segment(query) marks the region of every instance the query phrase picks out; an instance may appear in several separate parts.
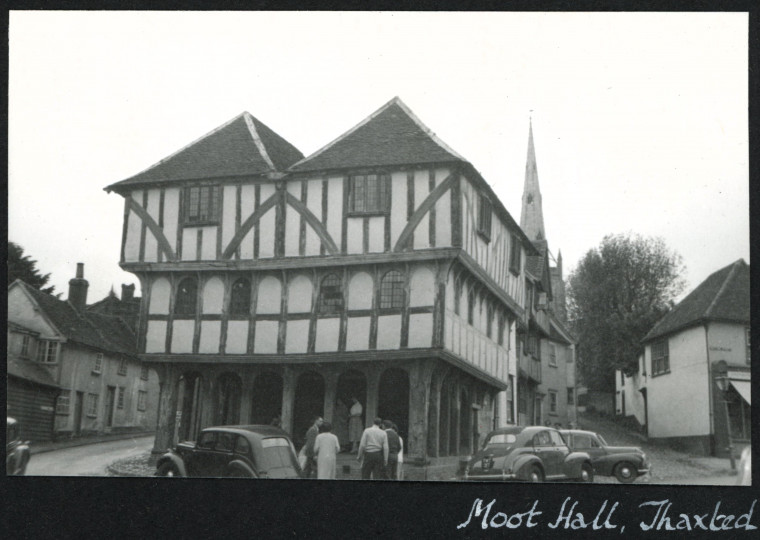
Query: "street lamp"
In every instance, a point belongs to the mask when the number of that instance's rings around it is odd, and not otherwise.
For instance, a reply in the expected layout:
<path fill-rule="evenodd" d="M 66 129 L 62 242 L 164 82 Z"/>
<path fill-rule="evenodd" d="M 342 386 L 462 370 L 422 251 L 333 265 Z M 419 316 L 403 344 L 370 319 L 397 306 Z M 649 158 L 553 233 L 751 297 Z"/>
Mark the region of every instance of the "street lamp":
<path fill-rule="evenodd" d="M 721 376 L 716 378 L 716 383 L 723 395 L 723 399 L 725 415 L 726 426 L 728 437 L 728 449 L 731 470 L 736 471 L 736 466 L 733 454 L 732 438 L 728 405 L 728 394 L 729 380 L 725 373 Z"/>

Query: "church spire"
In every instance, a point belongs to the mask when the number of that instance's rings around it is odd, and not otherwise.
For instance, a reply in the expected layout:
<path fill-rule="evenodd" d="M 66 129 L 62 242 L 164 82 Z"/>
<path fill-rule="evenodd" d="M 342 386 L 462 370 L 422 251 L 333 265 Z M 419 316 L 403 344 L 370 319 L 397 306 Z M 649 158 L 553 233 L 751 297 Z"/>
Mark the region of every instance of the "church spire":
<path fill-rule="evenodd" d="M 546 240 L 542 209 L 542 200 L 539 186 L 535 153 L 532 128 L 532 117 L 529 124 L 529 130 L 528 149 L 525 173 L 524 189 L 522 199 L 522 205 L 520 225 L 528 237 L 532 240 Z"/>

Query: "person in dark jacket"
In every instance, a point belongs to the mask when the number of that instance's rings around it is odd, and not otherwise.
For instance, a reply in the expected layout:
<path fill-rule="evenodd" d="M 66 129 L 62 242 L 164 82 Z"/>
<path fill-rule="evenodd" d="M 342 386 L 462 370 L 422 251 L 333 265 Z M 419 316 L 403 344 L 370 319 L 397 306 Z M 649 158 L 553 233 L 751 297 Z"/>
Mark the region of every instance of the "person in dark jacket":
<path fill-rule="evenodd" d="M 388 456 L 388 462 L 386 468 L 386 479 L 393 480 L 397 479 L 398 456 L 401 449 L 400 437 L 395 429 L 394 430 L 395 424 L 391 421 L 387 419 L 383 421 L 383 426 L 388 438 L 388 445 L 389 449 Z"/>
<path fill-rule="evenodd" d="M 306 432 L 306 441 L 303 449 L 307 460 L 304 469 L 304 478 L 312 478 L 316 473 L 317 464 L 315 459 L 314 446 L 319 431 L 319 427 L 323 424 L 323 419 L 319 416 L 312 417 L 312 424 Z"/>

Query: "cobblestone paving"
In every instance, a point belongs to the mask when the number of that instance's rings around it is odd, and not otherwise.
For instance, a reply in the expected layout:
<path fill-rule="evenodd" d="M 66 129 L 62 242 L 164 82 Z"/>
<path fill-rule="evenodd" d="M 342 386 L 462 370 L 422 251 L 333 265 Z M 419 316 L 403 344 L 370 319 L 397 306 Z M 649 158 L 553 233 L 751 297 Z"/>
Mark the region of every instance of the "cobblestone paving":
<path fill-rule="evenodd" d="M 108 469 L 108 476 L 125 476 L 148 477 L 153 476 L 157 468 L 149 463 L 150 457 L 150 452 L 117 461 L 110 465 Z"/>

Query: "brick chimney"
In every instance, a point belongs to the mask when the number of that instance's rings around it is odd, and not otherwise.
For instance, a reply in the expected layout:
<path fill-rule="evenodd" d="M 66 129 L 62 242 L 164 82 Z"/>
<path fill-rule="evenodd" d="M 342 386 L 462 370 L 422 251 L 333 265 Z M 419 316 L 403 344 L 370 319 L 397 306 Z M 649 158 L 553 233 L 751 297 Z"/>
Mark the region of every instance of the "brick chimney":
<path fill-rule="evenodd" d="M 87 299 L 87 293 L 89 285 L 88 281 L 84 279 L 84 263 L 77 263 L 76 277 L 69 281 L 68 301 L 79 311 L 84 311 Z"/>
<path fill-rule="evenodd" d="M 134 299 L 135 284 L 126 285 L 128 284 L 121 284 L 122 291 L 121 298 L 122 301 L 130 301 Z"/>

